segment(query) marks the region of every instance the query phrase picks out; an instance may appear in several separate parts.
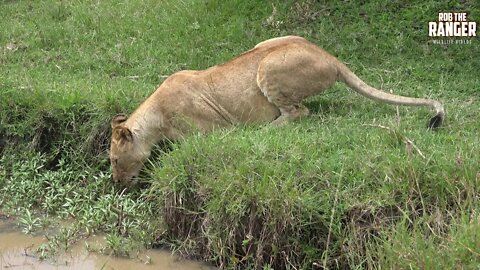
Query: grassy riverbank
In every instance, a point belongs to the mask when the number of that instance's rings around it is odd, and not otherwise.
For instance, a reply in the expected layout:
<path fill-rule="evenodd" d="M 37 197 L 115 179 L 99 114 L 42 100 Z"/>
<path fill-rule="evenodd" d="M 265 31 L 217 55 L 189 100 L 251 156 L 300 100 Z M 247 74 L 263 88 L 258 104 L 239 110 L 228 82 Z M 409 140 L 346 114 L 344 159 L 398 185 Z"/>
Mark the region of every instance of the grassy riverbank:
<path fill-rule="evenodd" d="M 416 1 L 411 3 L 372 1 L 362 4 L 346 1 L 324 4 L 313 1 L 188 1 L 116 1 L 88 2 L 6 1 L 0 7 L 0 56 L 0 213 L 17 216 L 23 230 L 31 232 L 60 218 L 72 220 L 39 251 L 45 257 L 92 233 L 104 233 L 108 241 L 104 251 L 127 256 L 138 246 L 167 246 L 185 255 L 207 260 L 227 268 L 305 268 L 319 267 L 374 268 L 468 268 L 480 264 L 479 214 L 480 148 L 478 137 L 480 131 L 479 42 L 477 37 L 468 44 L 436 45 L 427 36 L 428 21 L 436 21 L 438 11 L 468 11 L 470 20 L 480 21 L 480 5 L 473 1 L 451 1 L 442 5 L 432 1 Z M 173 146 L 173 150 L 153 160 L 143 188 L 126 193 L 111 184 L 108 160 L 109 122 L 114 113 L 133 111 L 169 74 L 182 69 L 200 69 L 223 62 L 269 38 L 287 34 L 301 35 L 318 44 L 345 62 L 360 77 L 373 86 L 402 95 L 439 99 L 444 102 L 447 114 L 446 124 L 436 132 L 426 131 L 426 123 L 431 114 L 428 109 L 396 107 L 367 100 L 339 83 L 332 90 L 305 102 L 312 113 L 310 117 L 278 129 L 268 126 L 238 127 L 203 136 L 195 135 Z"/>

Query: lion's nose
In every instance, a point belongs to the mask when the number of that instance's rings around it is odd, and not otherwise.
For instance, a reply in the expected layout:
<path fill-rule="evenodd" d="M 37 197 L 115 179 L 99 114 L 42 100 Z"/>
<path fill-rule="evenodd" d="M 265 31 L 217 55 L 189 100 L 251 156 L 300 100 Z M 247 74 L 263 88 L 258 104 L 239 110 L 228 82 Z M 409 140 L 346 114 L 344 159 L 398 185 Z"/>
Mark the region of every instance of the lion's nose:
<path fill-rule="evenodd" d="M 119 179 L 116 173 L 113 173 L 112 175 L 112 179 L 114 183 L 118 183 L 119 181 Z"/>

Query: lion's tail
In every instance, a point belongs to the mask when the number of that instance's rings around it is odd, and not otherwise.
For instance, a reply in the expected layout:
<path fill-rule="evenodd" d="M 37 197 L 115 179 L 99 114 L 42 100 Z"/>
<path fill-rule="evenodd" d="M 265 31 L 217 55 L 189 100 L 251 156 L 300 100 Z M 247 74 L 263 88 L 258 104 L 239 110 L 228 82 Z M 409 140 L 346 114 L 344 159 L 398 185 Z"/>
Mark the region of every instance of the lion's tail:
<path fill-rule="evenodd" d="M 440 126 L 444 120 L 445 114 L 443 106 L 439 101 L 428 99 L 406 97 L 392 94 L 379 90 L 368 85 L 359 78 L 344 64 L 338 61 L 338 79 L 346 83 L 351 88 L 360 94 L 368 98 L 375 100 L 397 105 L 416 106 L 428 106 L 433 107 L 436 111 L 436 115 L 430 119 L 428 126 L 430 129 L 434 129 Z"/>

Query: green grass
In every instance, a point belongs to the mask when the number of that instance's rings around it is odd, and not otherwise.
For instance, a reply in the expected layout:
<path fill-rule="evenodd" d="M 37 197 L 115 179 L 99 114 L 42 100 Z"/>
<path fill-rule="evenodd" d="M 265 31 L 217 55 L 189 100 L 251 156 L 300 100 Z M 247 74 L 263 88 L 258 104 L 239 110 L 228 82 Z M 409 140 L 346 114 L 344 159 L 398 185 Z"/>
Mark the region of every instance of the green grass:
<path fill-rule="evenodd" d="M 398 130 L 388 131 L 377 128 L 356 127 L 353 134 L 350 127 L 340 127 L 334 122 L 292 124 L 280 130 L 267 127 L 256 129 L 245 128 L 203 136 L 195 136 L 176 146 L 171 154 L 159 161 L 152 174 L 152 188 L 166 210 L 165 222 L 169 225 L 171 235 L 178 241 L 187 254 L 205 253 L 211 259 L 222 265 L 254 265 L 258 268 L 268 263 L 284 269 L 290 263 L 308 268 L 314 263 L 334 267 L 337 260 L 342 266 L 376 265 L 379 254 L 373 253 L 368 245 L 372 242 L 382 244 L 384 249 L 390 248 L 385 241 L 390 237 L 406 237 L 395 231 L 414 226 L 418 226 L 428 241 L 455 226 L 455 218 L 473 210 L 478 204 L 478 178 L 475 174 L 478 169 L 478 145 L 455 146 L 437 135 L 418 131 L 409 135 L 424 156 L 404 144 L 405 135 Z M 440 154 L 451 151 L 453 146 L 456 157 Z M 429 244 L 426 252 L 432 252 L 437 247 Z M 477 239 L 471 249 L 478 250 Z M 390 267 L 395 260 L 384 262 Z M 479 217 L 473 215 L 471 222 Z M 404 226 L 394 227 L 398 223 Z M 262 257 L 257 254 L 269 254 Z M 406 229 L 403 233 L 411 233 Z"/>
<path fill-rule="evenodd" d="M 315 1 L 225 1 L 215 0 L 147 1 L 2 1 L 0 9 L 0 98 L 0 211 L 17 216 L 23 231 L 30 232 L 47 225 L 53 220 L 70 218 L 72 222 L 39 251 L 42 256 L 47 256 L 94 232 L 106 233 L 107 249 L 118 255 L 127 255 L 137 246 L 167 246 L 185 255 L 209 260 L 225 268 L 311 268 L 315 265 L 333 268 L 428 269 L 473 268 L 480 263 L 480 244 L 478 235 L 479 179 L 480 88 L 479 69 L 480 42 L 475 37 L 470 45 L 433 45 L 427 35 L 428 22 L 436 20 L 438 11 L 468 11 L 470 20 L 480 21 L 480 5 L 474 1 L 343 1 L 327 3 Z M 441 99 L 448 113 L 445 125 L 436 132 L 426 131 L 426 123 L 431 114 L 427 109 L 396 107 L 370 101 L 354 93 L 340 83 L 324 94 L 305 101 L 311 116 L 278 129 L 269 126 L 237 127 L 207 135 L 194 135 L 173 146 L 173 150 L 152 161 L 144 188 L 126 194 L 111 184 L 107 153 L 111 117 L 116 113 L 133 111 L 169 74 L 182 69 L 201 69 L 223 62 L 269 38 L 287 34 L 301 35 L 316 43 L 342 60 L 363 79 L 373 86 L 403 95 Z"/>

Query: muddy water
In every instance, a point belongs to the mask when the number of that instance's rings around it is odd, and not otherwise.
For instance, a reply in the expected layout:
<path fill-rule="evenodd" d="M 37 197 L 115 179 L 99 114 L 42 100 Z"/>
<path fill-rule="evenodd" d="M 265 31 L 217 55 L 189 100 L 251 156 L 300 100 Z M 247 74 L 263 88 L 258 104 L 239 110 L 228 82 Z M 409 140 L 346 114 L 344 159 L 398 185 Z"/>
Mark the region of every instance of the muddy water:
<path fill-rule="evenodd" d="M 187 270 L 211 270 L 215 268 L 199 262 L 189 261 L 179 259 L 171 255 L 168 251 L 156 250 L 150 250 L 139 253 L 136 259 L 130 259 L 113 257 L 90 252 L 87 251 L 83 240 L 69 252 L 59 256 L 53 260 L 39 260 L 35 252 L 41 244 L 47 242 L 43 236 L 34 236 L 21 233 L 14 223 L 10 221 L 5 221 L 0 219 L 0 269 L 36 269 L 40 270 L 61 269 L 80 269 L 84 270 L 95 269 L 113 269 L 118 270 L 129 269 L 142 270 L 153 269 L 164 270 L 168 269 Z M 90 245 L 95 245 L 102 241 L 101 237 L 86 239 Z"/>

